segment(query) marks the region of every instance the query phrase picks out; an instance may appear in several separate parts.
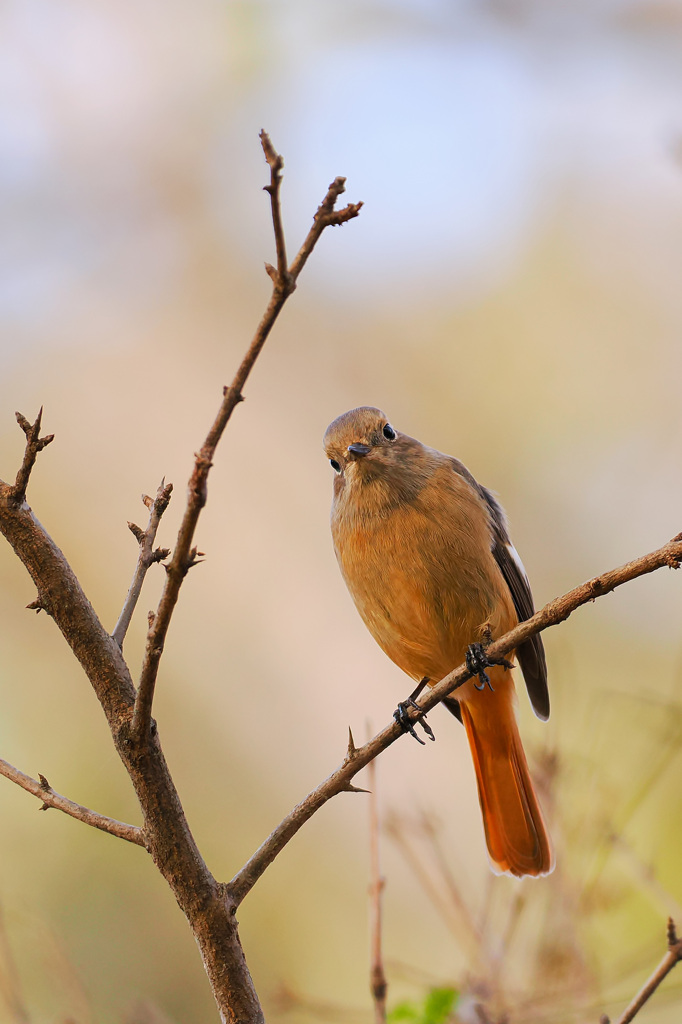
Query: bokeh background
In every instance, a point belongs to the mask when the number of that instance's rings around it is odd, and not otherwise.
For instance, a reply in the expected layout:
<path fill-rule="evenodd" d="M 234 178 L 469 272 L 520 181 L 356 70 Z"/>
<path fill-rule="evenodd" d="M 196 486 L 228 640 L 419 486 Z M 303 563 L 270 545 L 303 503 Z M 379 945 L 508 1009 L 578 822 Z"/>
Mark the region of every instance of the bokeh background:
<path fill-rule="evenodd" d="M 359 219 L 325 234 L 270 339 L 220 448 L 197 540 L 208 556 L 184 586 L 163 663 L 155 710 L 165 749 L 197 838 L 215 875 L 227 880 L 285 813 L 342 759 L 350 723 L 358 740 L 385 723 L 410 684 L 374 645 L 351 604 L 335 564 L 327 527 L 332 473 L 321 452 L 322 431 L 337 414 L 361 403 L 384 407 L 396 427 L 461 458 L 504 501 L 539 604 L 599 572 L 659 546 L 681 529 L 682 223 L 682 4 L 669 0 L 194 0 L 7 0 L 0 11 L 0 476 L 11 479 L 22 453 L 14 409 L 32 417 L 42 404 L 55 442 L 41 457 L 28 494 L 35 512 L 68 556 L 104 623 L 113 629 L 137 556 L 126 520 L 145 521 L 139 494 L 170 478 L 177 488 L 158 540 L 172 544 L 191 462 L 270 294 L 262 262 L 275 258 L 258 130 L 265 126 L 285 158 L 284 217 L 292 254 L 333 176 L 348 176 L 348 199 L 366 202 Z M 389 1003 L 420 998 L 435 984 L 462 988 L 462 1021 L 478 995 L 517 1021 L 593 1021 L 622 1007 L 663 954 L 665 918 L 682 903 L 680 759 L 682 578 L 666 569 L 597 602 L 546 635 L 554 707 L 549 725 L 536 722 L 520 692 L 522 729 L 553 824 L 559 868 L 549 881 L 519 883 L 489 874 L 465 734 L 443 710 L 431 715 L 438 743 L 398 742 L 379 762 Z M 210 1022 L 216 1015 L 196 950 L 180 911 L 143 853 L 54 812 L 40 814 L 32 797 L 0 779 L 0 1022 Z M 243 942 L 270 1021 L 368 1021 L 368 808 L 365 796 L 342 795 L 321 811 L 274 864 L 240 911 Z M 90 687 L 50 620 L 23 610 L 36 594 L 7 546 L 0 550 L 0 756 L 84 804 L 137 823 L 139 812 Z M 673 974 L 640 1018 L 653 1024 L 679 1021 L 682 981 Z M 134 670 L 140 663 L 146 612 L 158 597 L 161 570 L 151 574 L 125 648 Z"/>

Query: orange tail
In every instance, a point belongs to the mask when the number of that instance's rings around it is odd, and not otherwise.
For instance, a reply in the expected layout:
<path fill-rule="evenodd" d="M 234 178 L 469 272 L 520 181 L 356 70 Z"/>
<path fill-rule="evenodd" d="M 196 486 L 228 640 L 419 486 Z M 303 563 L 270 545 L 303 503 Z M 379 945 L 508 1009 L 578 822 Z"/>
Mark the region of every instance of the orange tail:
<path fill-rule="evenodd" d="M 554 861 L 551 843 L 534 790 L 517 726 L 514 708 L 514 689 L 511 673 L 504 668 L 488 669 L 494 690 L 474 691 L 472 683 L 466 685 L 461 704 L 462 717 L 467 733 L 473 758 L 488 850 L 495 869 L 501 873 L 508 873 L 519 877 L 545 875 L 553 870 Z"/>

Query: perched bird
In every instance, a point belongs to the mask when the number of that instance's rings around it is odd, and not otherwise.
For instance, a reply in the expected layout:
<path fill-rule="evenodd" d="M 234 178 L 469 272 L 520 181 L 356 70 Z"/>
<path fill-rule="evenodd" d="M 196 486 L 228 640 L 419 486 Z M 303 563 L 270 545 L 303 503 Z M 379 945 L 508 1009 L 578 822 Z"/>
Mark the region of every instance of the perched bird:
<path fill-rule="evenodd" d="M 334 546 L 341 572 L 364 623 L 387 655 L 414 680 L 435 684 L 466 660 L 470 646 L 499 636 L 533 614 L 533 601 L 525 570 L 509 538 L 504 512 L 491 492 L 477 482 L 461 462 L 397 431 L 380 409 L 362 406 L 335 419 L 325 432 L 324 447 L 335 473 L 331 523 Z M 487 844 L 494 871 L 519 876 L 548 874 L 553 868 L 552 847 L 531 780 L 516 721 L 514 683 L 508 662 L 487 668 L 491 685 L 481 687 L 474 676 L 443 702 L 465 726 L 472 754 Z M 541 639 L 538 634 L 519 646 L 517 654 L 534 711 L 544 721 L 549 715 L 546 663 Z"/>

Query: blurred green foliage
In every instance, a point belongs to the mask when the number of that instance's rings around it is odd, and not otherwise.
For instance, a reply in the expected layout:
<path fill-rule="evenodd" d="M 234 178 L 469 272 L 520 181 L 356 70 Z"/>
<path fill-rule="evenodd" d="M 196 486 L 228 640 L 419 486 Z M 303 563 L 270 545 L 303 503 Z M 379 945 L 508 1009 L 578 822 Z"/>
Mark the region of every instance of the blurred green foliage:
<path fill-rule="evenodd" d="M 456 1007 L 457 997 L 457 991 L 453 988 L 434 988 L 427 993 L 421 1003 L 409 1000 L 398 1003 L 387 1015 L 388 1024 L 397 1024 L 397 1022 L 408 1022 L 408 1024 L 445 1024 Z"/>

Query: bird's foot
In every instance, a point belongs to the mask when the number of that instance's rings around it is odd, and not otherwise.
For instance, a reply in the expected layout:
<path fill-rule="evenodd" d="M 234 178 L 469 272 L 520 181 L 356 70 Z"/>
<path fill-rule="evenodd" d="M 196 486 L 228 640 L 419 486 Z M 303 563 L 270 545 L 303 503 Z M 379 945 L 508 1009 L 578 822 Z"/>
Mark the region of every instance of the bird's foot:
<path fill-rule="evenodd" d="M 489 659 L 481 643 L 476 642 L 470 645 L 467 649 L 465 659 L 467 668 L 471 677 L 478 677 L 479 683 L 473 684 L 477 690 L 482 691 L 486 685 L 494 692 L 490 679 L 485 669 L 495 665 L 501 665 L 509 669 L 513 667 L 512 663 L 503 657 L 497 658 Z"/>
<path fill-rule="evenodd" d="M 418 736 L 414 728 L 414 724 L 409 717 L 409 709 L 411 708 L 419 710 L 419 706 L 415 699 L 429 680 L 423 679 L 413 693 L 404 701 L 399 703 L 397 708 L 393 715 L 394 719 L 400 726 L 403 731 L 408 732 L 421 744 L 425 746 L 425 741 Z M 414 721 L 421 726 L 430 740 L 435 741 L 435 736 L 431 728 L 425 720 L 427 715 L 420 713 L 420 717 Z"/>

